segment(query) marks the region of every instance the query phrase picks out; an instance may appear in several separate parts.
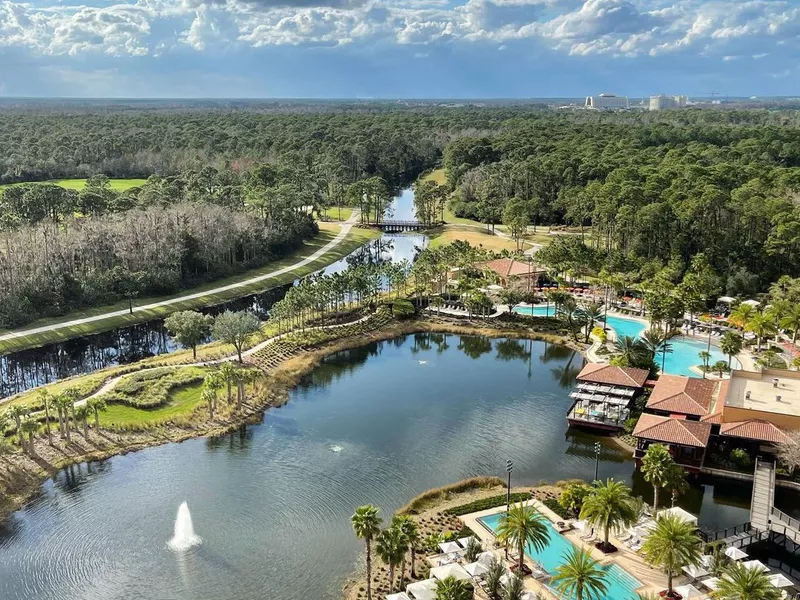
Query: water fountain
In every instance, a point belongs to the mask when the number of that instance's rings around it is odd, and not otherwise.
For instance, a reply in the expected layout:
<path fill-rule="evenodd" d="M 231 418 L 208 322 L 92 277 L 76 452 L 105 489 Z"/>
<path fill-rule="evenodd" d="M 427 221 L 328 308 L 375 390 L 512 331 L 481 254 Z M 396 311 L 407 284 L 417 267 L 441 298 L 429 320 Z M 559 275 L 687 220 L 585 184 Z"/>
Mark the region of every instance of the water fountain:
<path fill-rule="evenodd" d="M 191 514 L 187 502 L 184 501 L 179 507 L 174 527 L 174 533 L 173 538 L 168 542 L 168 546 L 172 551 L 182 552 L 202 543 L 202 539 L 195 534 Z"/>

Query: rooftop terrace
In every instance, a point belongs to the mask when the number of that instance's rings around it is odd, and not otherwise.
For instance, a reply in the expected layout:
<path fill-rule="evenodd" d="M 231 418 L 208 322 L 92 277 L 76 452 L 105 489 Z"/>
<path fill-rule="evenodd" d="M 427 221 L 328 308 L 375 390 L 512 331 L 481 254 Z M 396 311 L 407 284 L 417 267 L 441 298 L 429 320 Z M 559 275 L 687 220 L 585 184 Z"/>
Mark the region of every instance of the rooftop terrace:
<path fill-rule="evenodd" d="M 725 400 L 725 406 L 772 413 L 796 416 L 800 417 L 800 372 L 780 370 L 766 370 L 761 373 L 745 371 L 733 371 Z"/>

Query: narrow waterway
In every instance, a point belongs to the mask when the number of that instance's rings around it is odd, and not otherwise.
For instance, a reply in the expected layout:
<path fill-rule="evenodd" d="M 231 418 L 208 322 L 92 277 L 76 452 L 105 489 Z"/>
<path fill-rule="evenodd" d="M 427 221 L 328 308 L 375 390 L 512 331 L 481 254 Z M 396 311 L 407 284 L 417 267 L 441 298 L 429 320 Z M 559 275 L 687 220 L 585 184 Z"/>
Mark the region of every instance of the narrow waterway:
<path fill-rule="evenodd" d="M 331 356 L 293 391 L 288 405 L 267 412 L 262 423 L 220 438 L 191 440 L 65 469 L 43 486 L 38 498 L 0 525 L 0 597 L 4 600 L 101 600 L 153 598 L 164 600 L 266 598 L 272 600 L 335 600 L 343 579 L 351 572 L 362 545 L 353 535 L 348 520 L 355 507 L 368 502 L 380 506 L 384 518 L 421 491 L 469 476 L 503 474 L 506 459 L 514 460 L 514 483 L 523 484 L 594 476 L 594 441 L 601 441 L 600 477 L 614 477 L 632 483 L 636 492 L 649 497 L 650 487 L 634 479 L 631 455 L 608 440 L 567 428 L 568 393 L 584 360 L 567 347 L 538 342 L 422 333 L 368 345 Z M 712 530 L 748 521 L 748 486 L 698 485 L 680 501 L 700 518 L 701 525 Z M 187 500 L 202 545 L 183 555 L 166 549 L 179 504 Z M 783 505 L 797 503 L 780 498 Z"/>
<path fill-rule="evenodd" d="M 37 348 L 8 354 L 0 357 L 0 398 L 75 375 L 90 373 L 111 366 L 130 363 L 152 356 L 173 352 L 179 347 L 163 326 L 163 319 L 151 321 L 94 335 L 86 336 Z M 326 273 L 340 272 L 352 265 L 388 261 L 413 260 L 419 249 L 428 243 L 424 235 L 404 234 L 385 234 L 320 271 Z M 203 313 L 215 315 L 226 310 L 250 310 L 265 321 L 272 305 L 283 298 L 292 283 L 202 309 Z M 387 210 L 387 216 L 403 219 L 414 219 L 413 190 L 402 190 Z"/>

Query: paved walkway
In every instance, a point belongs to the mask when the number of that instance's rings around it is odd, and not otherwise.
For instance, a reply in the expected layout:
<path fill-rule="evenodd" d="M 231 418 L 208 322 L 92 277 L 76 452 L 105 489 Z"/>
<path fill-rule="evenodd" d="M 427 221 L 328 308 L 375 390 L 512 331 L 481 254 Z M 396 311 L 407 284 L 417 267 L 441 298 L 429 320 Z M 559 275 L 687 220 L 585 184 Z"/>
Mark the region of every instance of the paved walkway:
<path fill-rule="evenodd" d="M 289 266 L 245 280 L 235 283 L 203 291 L 144 305 L 133 307 L 133 313 L 151 310 L 157 308 L 228 291 L 247 286 L 296 270 L 305 266 L 316 260 L 337 246 L 345 239 L 357 220 L 359 211 L 355 209 L 349 219 L 343 223 L 340 231 L 335 238 L 309 256 Z M 119 316 L 130 314 L 129 308 L 105 313 L 50 325 L 11 332 L 0 336 L 0 341 L 4 341 L 35 334 L 58 330 Z"/>

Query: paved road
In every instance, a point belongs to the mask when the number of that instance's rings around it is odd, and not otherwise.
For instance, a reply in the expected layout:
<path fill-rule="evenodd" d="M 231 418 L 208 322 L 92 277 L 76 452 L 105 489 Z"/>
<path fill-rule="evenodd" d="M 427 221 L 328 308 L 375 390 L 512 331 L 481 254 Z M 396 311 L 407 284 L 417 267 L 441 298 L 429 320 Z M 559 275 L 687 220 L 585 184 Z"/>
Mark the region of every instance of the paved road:
<path fill-rule="evenodd" d="M 133 313 L 141 312 L 190 300 L 243 287 L 296 270 L 305 266 L 319 258 L 340 244 L 347 236 L 358 217 L 358 210 L 354 210 L 349 219 L 343 224 L 340 231 L 334 239 L 308 257 L 292 265 L 236 283 L 149 304 L 133 307 Z M 35 328 L 11 332 L 0 336 L 0 341 L 8 340 L 35 334 L 58 330 L 102 320 L 117 316 L 129 314 L 128 308 L 92 316 Z"/>

